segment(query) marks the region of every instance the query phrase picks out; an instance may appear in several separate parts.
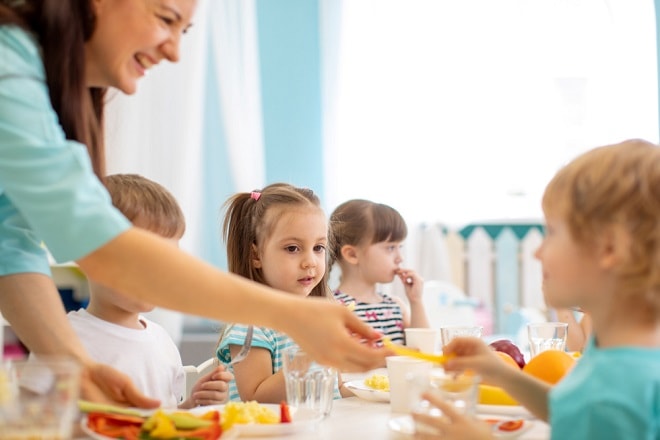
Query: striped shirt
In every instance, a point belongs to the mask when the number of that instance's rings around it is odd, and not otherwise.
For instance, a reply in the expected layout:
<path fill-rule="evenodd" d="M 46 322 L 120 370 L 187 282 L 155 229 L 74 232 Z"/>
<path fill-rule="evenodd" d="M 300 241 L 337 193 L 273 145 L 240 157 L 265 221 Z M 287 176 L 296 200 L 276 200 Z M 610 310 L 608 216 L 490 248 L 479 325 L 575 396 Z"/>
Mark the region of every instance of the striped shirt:
<path fill-rule="evenodd" d="M 405 341 L 402 310 L 398 303 L 390 296 L 383 293 L 379 293 L 382 299 L 377 303 L 367 303 L 358 301 L 353 297 L 347 294 L 337 290 L 334 294 L 335 299 L 347 306 L 354 304 L 353 312 L 364 322 L 368 324 L 374 329 L 381 333 L 392 341 L 403 345 Z"/>
<path fill-rule="evenodd" d="M 283 351 L 291 347 L 296 347 L 297 345 L 288 335 L 266 327 L 259 327 L 255 326 L 251 346 L 266 349 L 270 351 L 272 364 L 272 370 L 273 374 L 279 371 L 282 367 L 282 363 Z M 216 351 L 216 355 L 221 362 L 227 365 L 231 360 L 231 356 L 229 346 L 234 345 L 242 346 L 247 332 L 247 326 L 239 324 L 235 324 L 221 342 Z M 229 401 L 241 401 L 238 391 L 235 379 L 229 382 Z M 338 387 L 338 382 L 335 380 L 335 386 L 334 399 L 341 398 Z M 229 366 L 228 369 L 234 375 L 233 366 Z"/>

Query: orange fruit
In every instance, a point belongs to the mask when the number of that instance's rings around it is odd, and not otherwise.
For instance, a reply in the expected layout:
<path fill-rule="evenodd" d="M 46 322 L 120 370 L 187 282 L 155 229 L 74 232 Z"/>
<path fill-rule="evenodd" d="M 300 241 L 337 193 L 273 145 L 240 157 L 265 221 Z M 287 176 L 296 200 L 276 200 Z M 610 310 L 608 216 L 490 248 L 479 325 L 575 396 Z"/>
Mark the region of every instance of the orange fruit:
<path fill-rule="evenodd" d="M 498 351 L 494 352 L 508 365 L 518 370 L 520 370 L 519 366 L 515 360 L 509 355 L 506 353 Z M 485 380 L 482 380 L 482 384 L 488 385 L 492 385 L 489 381 Z"/>
<path fill-rule="evenodd" d="M 496 354 L 501 358 L 509 365 L 516 368 L 516 369 L 520 369 L 520 368 L 517 362 L 508 354 L 504 352 L 498 351 L 496 351 Z"/>
<path fill-rule="evenodd" d="M 564 351 L 554 350 L 548 350 L 540 353 L 531 359 L 522 369 L 524 372 L 551 384 L 555 384 L 563 378 L 574 365 L 576 361 L 574 357 Z"/>

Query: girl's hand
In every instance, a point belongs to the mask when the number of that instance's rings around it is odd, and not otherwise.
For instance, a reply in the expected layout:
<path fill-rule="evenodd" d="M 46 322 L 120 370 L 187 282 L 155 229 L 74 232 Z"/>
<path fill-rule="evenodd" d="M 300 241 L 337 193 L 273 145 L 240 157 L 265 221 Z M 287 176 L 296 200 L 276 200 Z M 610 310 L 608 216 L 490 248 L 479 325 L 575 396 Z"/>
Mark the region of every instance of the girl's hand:
<path fill-rule="evenodd" d="M 495 351 L 479 338 L 469 337 L 457 337 L 443 348 L 443 354 L 452 356 L 443 366 L 446 371 L 457 371 L 472 370 L 479 374 L 483 380 L 493 384 L 497 384 L 502 372 L 506 372 L 510 367 L 500 357 L 495 354 Z"/>
<path fill-rule="evenodd" d="M 215 405 L 224 403 L 228 400 L 229 394 L 228 392 L 229 388 L 228 382 L 234 379 L 233 374 L 227 371 L 225 365 L 220 365 L 213 370 L 200 378 L 194 386 L 188 399 L 178 407 L 187 409 L 203 405 Z"/>
<path fill-rule="evenodd" d="M 417 433 L 414 438 L 424 439 L 461 440 L 465 439 L 476 440 L 480 440 L 493 439 L 494 437 L 491 432 L 491 428 L 487 424 L 466 416 L 457 412 L 453 406 L 445 401 L 438 395 L 432 392 L 423 393 L 422 397 L 427 400 L 434 406 L 442 411 L 441 417 L 417 413 L 413 413 L 412 416 L 417 423 L 422 423 L 432 429 L 436 430 L 436 433 Z"/>
<path fill-rule="evenodd" d="M 402 282 L 404 286 L 406 295 L 411 304 L 422 300 L 423 290 L 423 280 L 415 271 L 408 269 L 400 269 L 397 274 L 397 275 Z"/>

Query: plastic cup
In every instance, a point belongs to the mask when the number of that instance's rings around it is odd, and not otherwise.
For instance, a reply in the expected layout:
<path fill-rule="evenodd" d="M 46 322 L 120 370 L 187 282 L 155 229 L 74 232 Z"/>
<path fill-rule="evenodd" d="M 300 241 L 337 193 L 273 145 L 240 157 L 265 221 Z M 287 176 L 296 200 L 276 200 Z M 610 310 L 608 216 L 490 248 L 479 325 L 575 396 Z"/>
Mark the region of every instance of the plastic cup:
<path fill-rule="evenodd" d="M 474 417 L 477 411 L 480 377 L 472 374 L 446 374 L 442 368 L 433 368 L 429 372 L 414 375 L 409 378 L 409 385 L 413 394 L 412 411 L 437 417 L 443 416 L 441 410 L 433 406 L 420 396 L 423 392 L 429 391 L 440 396 L 446 402 L 451 404 L 459 413 Z M 426 425 L 416 423 L 416 432 L 434 433 L 435 429 Z"/>
<path fill-rule="evenodd" d="M 386 358 L 390 389 L 390 404 L 392 412 L 403 413 L 410 413 L 412 409 L 414 398 L 408 383 L 409 379 L 412 375 L 427 373 L 431 370 L 433 364 L 429 362 L 405 356 L 390 356 Z"/>
<path fill-rule="evenodd" d="M 439 331 L 435 329 L 425 328 L 407 328 L 404 330 L 405 334 L 406 346 L 410 348 L 414 348 L 427 353 L 435 353 L 438 347 Z"/>
<path fill-rule="evenodd" d="M 334 386 L 338 376 L 335 369 L 318 364 L 305 352 L 296 347 L 284 350 L 283 355 L 283 369 L 286 387 L 287 403 L 291 406 L 313 412 L 321 417 L 325 417 L 331 412 L 334 393 Z"/>
<path fill-rule="evenodd" d="M 74 423 L 78 415 L 77 404 L 79 394 L 81 366 L 72 360 L 63 358 L 31 358 L 27 360 L 0 363 L 0 439 L 21 440 L 35 439 L 62 440 L 71 439 Z"/>
<path fill-rule="evenodd" d="M 545 322 L 543 323 L 531 323 L 527 325 L 530 349 L 530 356 L 533 357 L 542 352 L 548 350 L 556 350 L 565 351 L 568 328 L 568 324 L 563 322 Z"/>
<path fill-rule="evenodd" d="M 479 326 L 446 326 L 440 328 L 441 342 L 443 347 L 447 345 L 452 340 L 457 337 L 474 337 L 481 338 L 483 331 L 483 327 Z"/>

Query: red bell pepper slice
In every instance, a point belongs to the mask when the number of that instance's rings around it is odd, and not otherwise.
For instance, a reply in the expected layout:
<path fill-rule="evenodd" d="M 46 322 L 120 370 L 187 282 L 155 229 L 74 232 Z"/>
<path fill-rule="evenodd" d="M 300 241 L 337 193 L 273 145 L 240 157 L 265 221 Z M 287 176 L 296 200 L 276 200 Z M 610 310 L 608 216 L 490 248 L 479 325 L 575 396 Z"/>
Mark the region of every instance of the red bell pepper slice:
<path fill-rule="evenodd" d="M 292 421 L 289 408 L 285 401 L 281 401 L 280 404 L 280 423 L 291 423 Z"/>
<path fill-rule="evenodd" d="M 521 418 L 517 420 L 509 420 L 502 423 L 498 425 L 498 430 L 509 432 L 515 431 L 523 427 L 524 422 Z"/>

